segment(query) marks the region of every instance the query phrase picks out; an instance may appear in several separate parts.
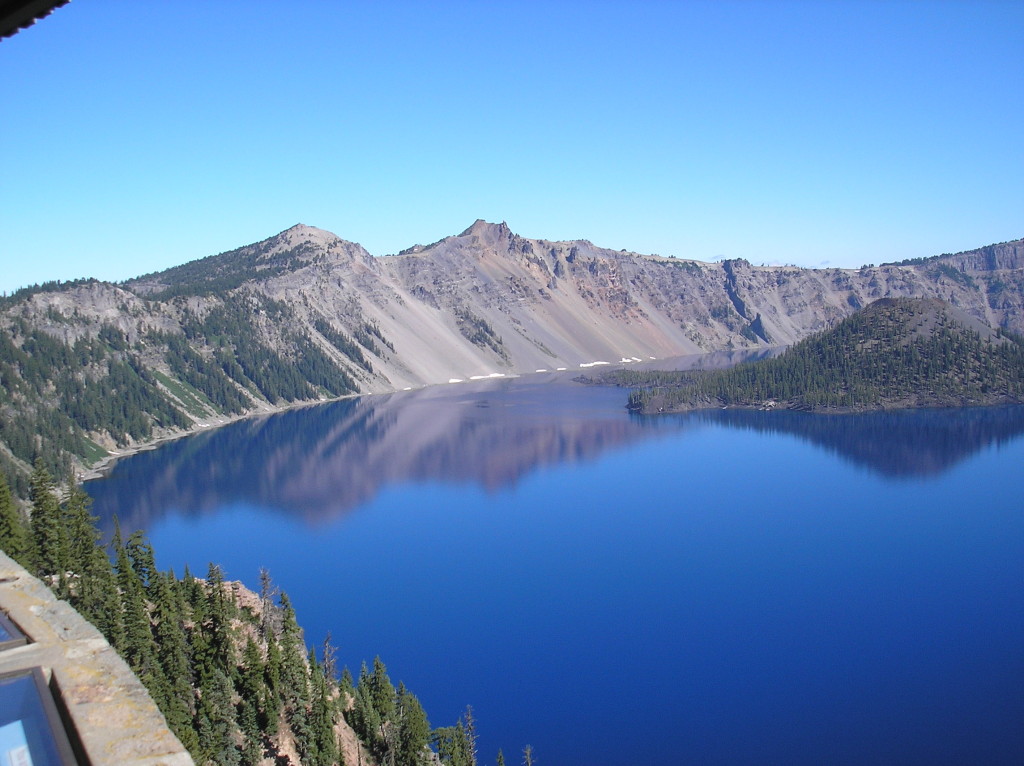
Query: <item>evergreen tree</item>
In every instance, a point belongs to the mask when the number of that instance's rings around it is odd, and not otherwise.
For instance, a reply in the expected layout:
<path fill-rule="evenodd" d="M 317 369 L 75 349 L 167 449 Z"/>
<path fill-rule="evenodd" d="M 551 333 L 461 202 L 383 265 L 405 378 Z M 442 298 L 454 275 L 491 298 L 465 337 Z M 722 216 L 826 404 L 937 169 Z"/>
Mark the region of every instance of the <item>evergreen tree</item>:
<path fill-rule="evenodd" d="M 240 766 L 242 756 L 235 744 L 234 735 L 236 724 L 232 699 L 232 685 L 226 674 L 219 669 L 214 669 L 210 675 L 202 681 L 199 708 L 197 714 L 197 728 L 201 745 L 199 761 L 224 766 Z"/>
<path fill-rule="evenodd" d="M 148 592 L 157 571 L 152 547 L 141 530 L 137 530 L 130 535 L 125 545 L 132 567 L 144 589 Z"/>
<path fill-rule="evenodd" d="M 282 656 L 276 636 L 272 635 L 268 637 L 266 662 L 264 668 L 264 676 L 266 692 L 265 706 L 261 722 L 261 729 L 271 736 L 277 734 L 279 717 L 282 709 L 283 699 L 283 693 L 281 675 Z"/>
<path fill-rule="evenodd" d="M 396 692 L 387 674 L 386 667 L 378 655 L 374 660 L 374 669 L 368 679 L 370 700 L 373 707 L 381 721 L 381 734 L 384 734 L 383 727 L 385 722 L 391 721 L 394 717 Z"/>
<path fill-rule="evenodd" d="M 262 755 L 260 712 L 263 707 L 266 694 L 263 663 L 260 650 L 250 636 L 242 653 L 242 662 L 237 673 L 238 680 L 236 687 L 239 696 L 238 711 L 238 721 L 242 736 L 242 761 L 247 764 L 257 762 Z"/>
<path fill-rule="evenodd" d="M 94 562 L 90 570 L 93 574 L 84 585 L 82 591 L 83 611 L 115 649 L 121 650 L 125 643 L 124 615 L 121 606 L 121 599 L 117 584 L 116 577 L 105 549 L 98 546 L 93 555 Z"/>
<path fill-rule="evenodd" d="M 248 637 L 242 656 L 242 660 L 237 673 L 238 680 L 236 687 L 241 699 L 250 701 L 257 711 L 264 706 L 264 702 L 267 692 L 264 663 L 259 649 L 252 637 Z"/>
<path fill-rule="evenodd" d="M 69 482 L 62 512 L 67 541 L 67 555 L 65 563 L 69 571 L 81 577 L 92 565 L 92 554 L 99 540 L 99 533 L 95 525 L 97 518 L 91 515 L 90 511 L 92 500 L 82 489 Z"/>
<path fill-rule="evenodd" d="M 304 651 L 300 628 L 296 621 L 295 613 L 287 594 L 282 592 L 281 596 L 282 614 L 282 631 L 279 645 L 281 656 L 281 680 L 285 695 L 285 701 L 292 706 L 305 706 L 308 700 L 307 674 L 304 659 Z"/>
<path fill-rule="evenodd" d="M 60 596 L 66 596 L 66 586 L 64 581 L 68 560 L 68 541 L 53 481 L 41 459 L 37 459 L 30 481 L 30 494 L 32 509 L 31 524 L 35 553 L 36 571 L 44 580 L 53 574 L 59 577 L 57 591 Z"/>
<path fill-rule="evenodd" d="M 332 766 L 338 762 L 340 755 L 338 744 L 334 731 L 336 709 L 331 696 L 331 685 L 324 666 L 316 661 L 315 651 L 311 650 L 309 657 L 311 704 L 309 719 L 309 727 L 310 763 L 316 766 Z"/>
<path fill-rule="evenodd" d="M 123 649 L 118 650 L 155 699 L 168 699 L 167 680 L 156 658 L 157 652 L 151 629 L 145 590 L 128 552 L 128 547 L 122 543 L 119 525 L 115 524 L 115 568 L 118 586 L 120 590 L 124 627 Z"/>
<path fill-rule="evenodd" d="M 212 562 L 208 568 L 208 573 L 205 588 L 200 585 L 201 596 L 196 597 L 194 612 L 199 634 L 194 644 L 194 648 L 197 654 L 199 674 L 209 676 L 216 669 L 231 679 L 237 671 L 234 659 L 232 620 L 235 615 L 234 603 L 228 598 L 222 570 Z"/>
<path fill-rule="evenodd" d="M 274 586 L 269 571 L 261 566 L 259 573 L 261 610 L 261 634 L 264 640 L 268 640 L 275 630 L 275 618 L 278 612 L 274 607 L 273 600 L 280 590 Z"/>
<path fill-rule="evenodd" d="M 71 604 L 96 626 L 113 646 L 123 646 L 123 624 L 120 597 L 109 557 L 100 543 L 101 534 L 95 525 L 97 518 L 90 513 L 91 498 L 79 487 L 69 483 L 67 495 L 63 508 L 63 515 L 69 541 L 69 567 L 75 574 L 76 582 L 70 596 Z"/>
<path fill-rule="evenodd" d="M 374 705 L 370 689 L 371 685 L 369 672 L 364 661 L 361 666 L 358 682 L 355 688 L 353 704 L 346 716 L 347 720 L 361 740 L 367 745 L 372 752 L 377 752 L 380 746 L 379 741 L 383 723 Z"/>
<path fill-rule="evenodd" d="M 343 704 L 354 697 L 355 689 L 354 681 L 351 672 L 347 666 L 343 668 L 339 685 L 340 690 L 343 696 Z"/>
<path fill-rule="evenodd" d="M 242 743 L 241 762 L 247 766 L 259 763 L 263 753 L 263 748 L 257 713 L 251 701 L 243 699 L 239 704 L 238 719 L 238 724 L 242 734 Z"/>
<path fill-rule="evenodd" d="M 441 763 L 447 766 L 475 766 L 463 721 L 459 720 L 455 726 L 439 728 L 433 731 L 432 740 Z"/>
<path fill-rule="evenodd" d="M 373 672 L 366 677 L 367 698 L 374 714 L 369 718 L 377 724 L 371 736 L 372 750 L 383 760 L 390 764 L 394 764 L 394 722 L 396 699 L 396 692 L 388 676 L 384 663 L 379 656 L 375 657 Z"/>
<path fill-rule="evenodd" d="M 0 475 L 0 548 L 8 555 L 23 566 L 30 565 L 30 553 L 31 549 L 28 524 L 14 501 L 6 480 L 3 475 Z"/>
<path fill-rule="evenodd" d="M 174 575 L 171 571 L 167 573 L 155 573 L 152 580 L 154 633 L 159 664 L 166 680 L 163 690 L 164 698 L 158 702 L 171 728 L 190 752 L 195 752 L 199 744 L 193 725 L 195 710 L 195 700 L 192 672 L 182 614 L 182 605 L 178 596 Z"/>
<path fill-rule="evenodd" d="M 410 692 L 400 682 L 396 697 L 396 711 L 395 762 L 404 766 L 419 766 L 431 763 L 431 756 L 428 746 L 431 732 L 430 725 L 425 712 L 416 696 Z"/>
<path fill-rule="evenodd" d="M 309 684 L 301 632 L 296 620 L 294 610 L 286 593 L 281 592 L 282 623 L 280 643 L 281 667 L 280 671 L 283 706 L 289 725 L 298 741 L 309 741 Z"/>

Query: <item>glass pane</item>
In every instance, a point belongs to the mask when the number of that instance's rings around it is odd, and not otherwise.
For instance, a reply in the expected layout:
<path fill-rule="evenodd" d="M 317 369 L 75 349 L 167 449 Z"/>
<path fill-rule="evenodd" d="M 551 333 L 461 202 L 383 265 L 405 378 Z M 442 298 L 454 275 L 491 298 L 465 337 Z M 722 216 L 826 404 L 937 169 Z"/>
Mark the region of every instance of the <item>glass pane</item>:
<path fill-rule="evenodd" d="M 0 611 L 0 650 L 22 645 L 27 642 L 23 633 L 10 620 L 4 612 Z M 1 762 L 2 766 L 7 766 Z"/>
<path fill-rule="evenodd" d="M 16 766 L 61 766 L 74 760 L 63 760 L 62 755 L 70 753 L 62 726 L 57 732 L 51 728 L 51 717 L 47 710 L 47 701 L 52 708 L 52 698 L 44 702 L 42 694 L 50 695 L 47 687 L 42 684 L 42 675 L 31 670 L 0 676 L 0 764 Z"/>

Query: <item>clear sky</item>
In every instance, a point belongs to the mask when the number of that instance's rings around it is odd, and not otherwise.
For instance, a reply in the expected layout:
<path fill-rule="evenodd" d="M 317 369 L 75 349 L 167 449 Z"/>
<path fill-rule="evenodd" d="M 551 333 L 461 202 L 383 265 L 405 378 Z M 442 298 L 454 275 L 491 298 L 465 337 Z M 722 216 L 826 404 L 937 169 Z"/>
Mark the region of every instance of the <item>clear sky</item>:
<path fill-rule="evenodd" d="M 506 222 L 523 237 L 587 240 L 602 246 L 691 258 L 744 257 L 754 262 L 851 266 L 963 250 L 1024 235 L 1024 2 L 770 2 L 569 1 L 379 2 L 310 0 L 76 0 L 0 46 L 0 292 L 48 279 L 123 279 L 264 239 L 298 222 L 319 226 L 381 255 L 457 233 L 479 218 Z"/>

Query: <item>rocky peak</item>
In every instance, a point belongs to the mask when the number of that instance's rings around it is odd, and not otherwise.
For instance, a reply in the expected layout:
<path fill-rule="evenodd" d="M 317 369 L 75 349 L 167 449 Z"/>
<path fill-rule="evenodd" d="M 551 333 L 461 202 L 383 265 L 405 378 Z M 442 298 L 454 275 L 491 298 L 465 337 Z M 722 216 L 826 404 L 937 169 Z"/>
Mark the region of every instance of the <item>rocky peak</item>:
<path fill-rule="evenodd" d="M 473 224 L 462 232 L 459 237 L 477 236 L 484 241 L 495 241 L 499 239 L 506 239 L 511 237 L 512 233 L 508 226 L 505 222 L 498 224 L 488 222 L 478 218 Z"/>
<path fill-rule="evenodd" d="M 299 223 L 266 241 L 278 243 L 290 248 L 303 244 L 310 244 L 326 247 L 336 242 L 343 241 L 336 235 L 328 231 Z"/>

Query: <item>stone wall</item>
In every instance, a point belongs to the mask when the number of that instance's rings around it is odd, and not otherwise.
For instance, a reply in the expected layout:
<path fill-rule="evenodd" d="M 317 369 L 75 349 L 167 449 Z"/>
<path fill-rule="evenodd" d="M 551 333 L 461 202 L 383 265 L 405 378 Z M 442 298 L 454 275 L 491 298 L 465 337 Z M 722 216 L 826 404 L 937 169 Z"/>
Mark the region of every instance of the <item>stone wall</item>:
<path fill-rule="evenodd" d="M 90 766 L 189 766 L 194 761 L 168 727 L 163 716 L 139 680 L 101 634 L 66 602 L 58 600 L 45 585 L 0 551 L 0 607 L 29 639 L 27 645 L 0 651 L 0 673 L 40 666 L 70 720 L 71 737 L 82 748 Z"/>

